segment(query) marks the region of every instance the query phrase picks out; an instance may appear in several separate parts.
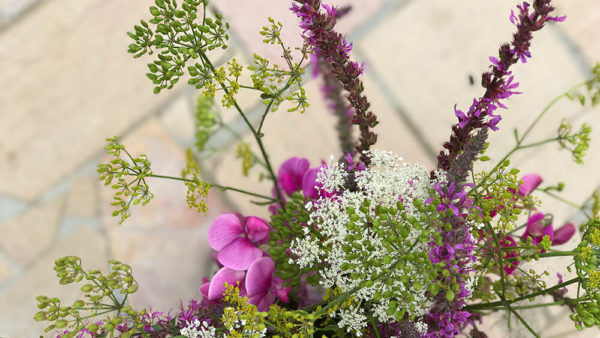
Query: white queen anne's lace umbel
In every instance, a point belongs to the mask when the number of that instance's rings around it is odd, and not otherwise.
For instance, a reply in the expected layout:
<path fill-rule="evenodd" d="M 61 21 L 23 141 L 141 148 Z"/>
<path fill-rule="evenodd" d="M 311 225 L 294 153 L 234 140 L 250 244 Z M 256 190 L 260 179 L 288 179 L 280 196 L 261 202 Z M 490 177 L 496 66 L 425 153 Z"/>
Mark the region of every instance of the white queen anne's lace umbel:
<path fill-rule="evenodd" d="M 328 288 L 339 288 L 342 293 L 351 292 L 353 298 L 352 305 L 348 309 L 336 312 L 336 316 L 340 317 L 339 324 L 356 333 L 367 324 L 364 312 L 356 307 L 370 304 L 370 311 L 379 322 L 388 322 L 405 313 L 417 319 L 428 313 L 433 303 L 425 297 L 427 283 L 430 281 L 427 256 L 429 232 L 427 224 L 417 224 L 424 214 L 412 203 L 416 200 L 423 202 L 429 198 L 434 182 L 430 180 L 428 171 L 424 166 L 407 164 L 399 157 L 389 152 L 375 150 L 368 153 L 372 163 L 367 169 L 355 172 L 356 189 L 350 190 L 343 188 L 349 173 L 340 163 L 331 163 L 318 173 L 317 181 L 325 191 L 334 196 L 308 202 L 306 207 L 310 212 L 310 220 L 304 236 L 293 241 L 291 251 L 298 257 L 295 261 L 300 267 L 323 266 L 318 270 L 321 286 Z M 381 209 L 397 211 L 386 213 L 380 213 Z M 402 203 L 403 210 L 398 210 L 398 202 Z"/>

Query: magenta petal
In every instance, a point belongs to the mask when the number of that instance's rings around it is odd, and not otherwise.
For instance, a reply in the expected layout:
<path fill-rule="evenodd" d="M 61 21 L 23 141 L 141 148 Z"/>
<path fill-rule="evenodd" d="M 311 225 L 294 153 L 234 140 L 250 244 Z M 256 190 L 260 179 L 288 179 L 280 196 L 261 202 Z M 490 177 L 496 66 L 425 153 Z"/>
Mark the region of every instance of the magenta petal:
<path fill-rule="evenodd" d="M 307 171 L 304 176 L 302 182 L 302 189 L 304 196 L 311 198 L 309 199 L 314 199 L 318 198 L 319 194 L 317 188 L 316 189 L 317 182 L 316 182 L 318 170 L 321 168 L 312 168 Z"/>
<path fill-rule="evenodd" d="M 254 246 L 248 238 L 239 237 L 221 250 L 218 255 L 219 262 L 230 269 L 239 270 L 247 270 L 253 262 L 263 256 L 262 250 Z"/>
<path fill-rule="evenodd" d="M 302 179 L 305 173 L 308 169 L 310 164 L 308 160 L 304 158 L 292 157 L 285 161 L 281 166 L 278 172 L 277 179 L 281 189 L 283 189 L 289 196 L 295 191 L 302 189 Z"/>
<path fill-rule="evenodd" d="M 554 232 L 553 246 L 554 245 L 558 245 L 563 244 L 570 240 L 571 238 L 575 233 L 576 232 L 576 228 L 573 223 L 566 223 Z"/>
<path fill-rule="evenodd" d="M 242 224 L 239 215 L 232 213 L 227 213 L 219 216 L 212 222 L 208 231 L 208 241 L 211 248 L 218 251 L 230 243 L 243 234 Z"/>
<path fill-rule="evenodd" d="M 199 290 L 199 291 L 204 298 L 208 298 L 208 293 L 210 285 L 210 281 L 205 281 L 201 286 Z"/>
<path fill-rule="evenodd" d="M 213 300 L 220 299 L 225 291 L 225 287 L 224 284 L 227 283 L 230 285 L 235 285 L 239 282 L 240 286 L 242 283 L 245 275 L 245 271 L 240 271 L 234 270 L 224 267 L 219 270 L 213 277 L 208 290 L 208 299 Z"/>
<path fill-rule="evenodd" d="M 529 174 L 527 175 L 526 175 L 522 178 L 523 184 L 519 186 L 518 194 L 524 197 L 528 195 L 532 192 L 541 184 L 543 180 L 541 176 L 536 174 Z"/>
<path fill-rule="evenodd" d="M 271 229 L 269 225 L 262 219 L 254 216 L 251 216 L 247 218 L 245 225 L 245 232 L 249 239 L 254 243 L 260 244 L 266 240 L 268 240 L 268 235 Z"/>
<path fill-rule="evenodd" d="M 271 285 L 272 275 L 274 271 L 275 264 L 273 260 L 269 257 L 262 257 L 254 262 L 249 268 L 246 277 L 246 288 L 250 296 L 257 294 L 263 293 L 269 291 Z"/>
<path fill-rule="evenodd" d="M 268 293 L 262 293 L 257 295 L 251 296 L 248 299 L 249 303 L 256 305 L 258 311 L 264 312 L 268 310 L 270 306 L 274 303 L 275 299 L 275 295 Z"/>
<path fill-rule="evenodd" d="M 529 236 L 533 238 L 535 238 L 539 236 L 543 233 L 543 229 L 544 227 L 542 222 L 544 218 L 544 214 L 542 213 L 536 213 L 530 217 L 527 223 L 526 231 L 525 232 L 521 238 L 526 239 L 528 235 Z"/>

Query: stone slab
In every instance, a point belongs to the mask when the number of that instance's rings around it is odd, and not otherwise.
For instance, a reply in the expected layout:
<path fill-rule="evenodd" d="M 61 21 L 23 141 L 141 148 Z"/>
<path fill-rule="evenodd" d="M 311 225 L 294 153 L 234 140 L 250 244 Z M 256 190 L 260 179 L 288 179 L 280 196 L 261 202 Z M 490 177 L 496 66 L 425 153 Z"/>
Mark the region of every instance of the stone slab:
<path fill-rule="evenodd" d="M 135 60 L 126 52 L 130 40 L 125 34 L 139 19 L 149 17 L 148 4 L 113 1 L 70 1 L 46 1 L 28 15 L 27 20 L 20 20 L 0 35 L 0 66 L 3 70 L 3 80 L 0 86 L 0 137 L 2 165 L 0 171 L 0 193 L 28 200 L 32 200 L 103 146 L 105 138 L 120 134 L 143 116 L 169 98 L 171 94 L 153 95 L 151 82 L 145 76 L 147 59 Z"/>
<path fill-rule="evenodd" d="M 8 255 L 17 262 L 23 265 L 29 264 L 49 246 L 53 241 L 57 231 L 58 223 L 64 204 L 64 200 L 60 197 L 49 202 L 39 205 L 32 206 L 26 211 L 14 218 L 0 223 L 0 231 L 2 234 L 2 241 L 0 241 L 0 248 Z"/>

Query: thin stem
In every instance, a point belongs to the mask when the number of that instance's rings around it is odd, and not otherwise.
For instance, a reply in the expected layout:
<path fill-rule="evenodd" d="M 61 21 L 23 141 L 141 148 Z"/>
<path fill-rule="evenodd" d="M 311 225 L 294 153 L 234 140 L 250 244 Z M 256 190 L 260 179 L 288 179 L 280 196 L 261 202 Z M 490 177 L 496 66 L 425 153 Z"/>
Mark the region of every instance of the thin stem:
<path fill-rule="evenodd" d="M 520 139 L 520 141 L 524 140 L 525 138 L 530 132 L 533 128 L 551 107 L 555 104 L 561 99 L 565 97 L 571 92 L 579 87 L 584 86 L 587 82 L 588 81 L 584 81 L 584 82 L 577 84 L 569 89 L 565 92 L 556 97 L 546 105 L 542 111 L 527 129 L 524 133 Z"/>
<path fill-rule="evenodd" d="M 241 116 L 248 127 L 252 133 L 259 147 L 264 160 L 265 164 L 274 184 L 277 200 L 282 201 L 281 192 L 279 188 L 276 176 L 274 172 L 270 163 L 268 155 L 263 144 L 261 135 L 257 131 L 250 122 L 245 114 L 238 104 L 236 100 L 233 100 L 233 104 L 235 108 Z M 213 65 L 203 51 L 198 51 L 201 57 L 211 70 L 214 75 L 215 73 L 215 69 Z M 229 94 L 229 91 L 225 85 L 225 84 L 219 81 L 220 86 L 221 86 L 226 94 Z M 282 207 L 285 208 L 285 205 L 282 204 Z"/>
<path fill-rule="evenodd" d="M 280 201 L 268 196 L 240 189 L 228 186 L 219 185 L 219 184 L 208 183 L 212 187 L 220 189 L 223 191 L 233 191 L 237 192 L 251 196 L 262 198 L 270 201 L 274 203 Z M 147 175 L 147 177 L 159 178 L 176 180 L 186 182 L 195 182 L 194 180 L 186 179 L 178 177 L 162 175 L 152 174 L 151 175 Z"/>
<path fill-rule="evenodd" d="M 377 327 L 376 323 L 373 317 L 371 316 L 369 316 L 369 320 L 373 329 L 373 331 L 375 334 L 377 338 L 381 338 L 380 334 Z"/>
<path fill-rule="evenodd" d="M 507 261 L 512 262 L 510 261 L 515 261 L 521 259 L 534 258 L 538 257 L 539 258 L 556 257 L 567 256 L 572 256 L 576 254 L 570 251 L 550 251 L 552 252 L 539 253 L 541 254 L 527 256 L 513 257 L 512 257 L 505 259 Z M 510 251 L 512 251 L 519 248 L 517 247 L 511 247 L 507 248 L 512 250 Z"/>
<path fill-rule="evenodd" d="M 558 200 L 566 204 L 574 207 L 580 210 L 584 209 L 583 208 L 582 206 L 566 199 L 560 196 L 548 191 L 542 189 L 541 191 L 553 198 Z"/>
<path fill-rule="evenodd" d="M 556 285 L 547 289 L 542 290 L 526 295 L 516 298 L 510 301 L 500 301 L 485 303 L 480 303 L 476 304 L 468 305 L 463 308 L 466 311 L 476 311 L 492 309 L 502 306 L 503 307 L 508 304 L 508 305 L 524 300 L 547 294 L 553 291 L 564 287 L 582 280 L 578 277 L 576 277 L 570 280 Z"/>
<path fill-rule="evenodd" d="M 502 249 L 497 238 L 497 237 L 490 224 L 486 220 L 485 224 L 492 236 L 495 244 L 498 249 L 497 251 L 500 266 L 499 270 L 501 279 L 500 279 L 502 291 L 502 293 L 500 297 L 504 303 L 505 301 L 505 280 L 504 261 L 501 249 Z"/>
<path fill-rule="evenodd" d="M 512 307 L 508 306 L 508 308 L 523 324 L 534 336 L 538 338 L 540 337 L 534 329 L 519 315 L 517 311 L 515 311 Z"/>

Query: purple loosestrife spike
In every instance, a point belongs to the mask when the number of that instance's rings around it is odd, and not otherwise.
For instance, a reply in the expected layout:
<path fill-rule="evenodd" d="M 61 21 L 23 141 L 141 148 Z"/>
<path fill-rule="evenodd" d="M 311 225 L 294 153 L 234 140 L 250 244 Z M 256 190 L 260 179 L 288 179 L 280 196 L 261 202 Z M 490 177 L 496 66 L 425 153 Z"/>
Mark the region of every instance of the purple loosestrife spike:
<path fill-rule="evenodd" d="M 328 66 L 332 73 L 343 85 L 348 94 L 347 98 L 355 113 L 352 119 L 352 123 L 358 125 L 360 131 L 359 144 L 356 149 L 360 155 L 360 161 L 369 166 L 370 159 L 365 152 L 377 142 L 377 135 L 369 130 L 377 125 L 377 117 L 368 110 L 370 106 L 366 97 L 363 93 L 363 83 L 357 78 L 362 74 L 364 67 L 356 62 L 350 61 L 349 53 L 353 45 L 348 43 L 341 34 L 333 30 L 336 22 L 336 10 L 327 5 L 322 5 L 320 0 L 295 0 L 290 9 L 300 18 L 300 27 L 304 30 L 303 35 L 307 44 L 311 47 L 312 53 Z M 325 11 L 320 11 L 322 6 Z"/>
<path fill-rule="evenodd" d="M 525 63 L 531 55 L 529 50 L 532 38 L 532 32 L 540 30 L 547 21 L 560 22 L 565 20 L 565 16 L 559 17 L 549 15 L 554 9 L 549 0 L 535 0 L 532 6 L 525 2 L 517 7 L 517 11 L 511 11 L 510 21 L 517 27 L 517 31 L 513 35 L 513 41 L 509 44 L 504 44 L 500 47 L 498 57 L 490 57 L 491 71 L 482 74 L 482 85 L 486 90 L 484 96 L 476 100 L 466 113 L 455 108 L 455 112 L 459 122 L 452 127 L 452 133 L 449 141 L 444 144 L 444 149 L 438 156 L 438 167 L 443 169 L 448 170 L 451 164 L 462 151 L 474 131 L 486 126 L 493 130 L 498 130 L 497 125 L 501 119 L 500 115 L 493 114 L 497 107 L 506 108 L 500 100 L 506 99 L 515 94 L 519 94 L 515 90 L 518 86 L 509 70 L 510 66 L 519 61 Z"/>

